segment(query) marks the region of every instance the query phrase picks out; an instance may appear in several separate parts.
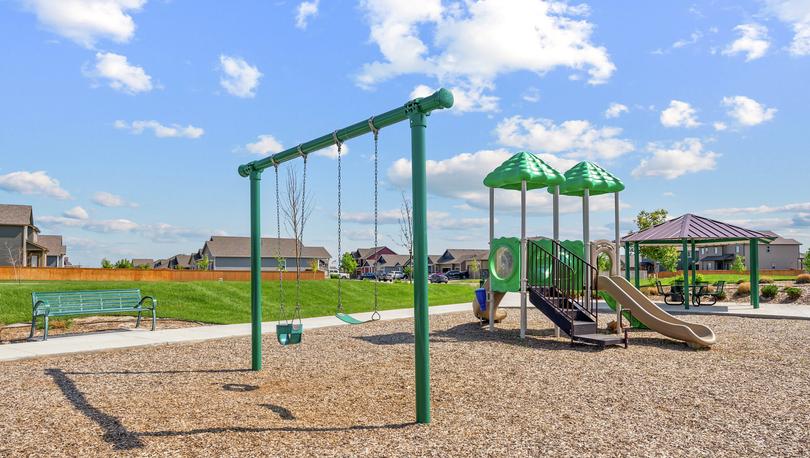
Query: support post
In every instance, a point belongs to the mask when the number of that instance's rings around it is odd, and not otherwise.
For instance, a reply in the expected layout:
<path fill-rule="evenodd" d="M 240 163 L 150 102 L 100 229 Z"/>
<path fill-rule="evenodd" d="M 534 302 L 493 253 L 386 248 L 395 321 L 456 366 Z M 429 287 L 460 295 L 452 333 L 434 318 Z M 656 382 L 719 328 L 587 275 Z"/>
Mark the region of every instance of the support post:
<path fill-rule="evenodd" d="M 621 275 L 621 270 L 620 253 L 621 247 L 620 224 L 620 204 L 619 191 L 614 194 L 614 203 L 615 213 L 614 217 L 615 233 L 615 254 L 616 259 L 614 259 L 615 265 L 612 270 L 617 276 Z"/>
<path fill-rule="evenodd" d="M 696 244 L 693 239 L 691 242 L 691 253 L 690 266 L 692 278 L 692 284 L 697 286 L 697 255 Z"/>
<path fill-rule="evenodd" d="M 525 338 L 527 327 L 527 263 L 528 265 L 527 254 L 526 225 L 526 202 L 527 184 L 525 180 L 522 180 L 521 185 L 521 274 L 521 284 L 520 335 L 521 340 Z"/>
<path fill-rule="evenodd" d="M 750 302 L 754 309 L 758 309 L 760 305 L 759 290 L 759 260 L 758 239 L 753 238 L 750 239 L 749 256 L 750 260 L 749 265 L 751 290 L 750 295 Z"/>
<path fill-rule="evenodd" d="M 260 196 L 261 172 L 253 170 L 250 174 L 250 203 L 251 225 L 251 324 L 252 371 L 258 371 L 262 370 L 262 299 L 261 276 L 261 217 Z"/>
<path fill-rule="evenodd" d="M 430 423 L 431 416 L 430 403 L 429 317 L 428 313 L 427 256 L 427 211 L 426 154 L 425 133 L 428 115 L 417 110 L 410 113 L 412 157 L 413 240 L 415 343 L 416 421 L 423 424 Z"/>
<path fill-rule="evenodd" d="M 688 243 L 687 239 L 683 239 L 682 244 L 682 258 L 683 278 L 684 282 L 683 289 L 684 305 L 687 310 L 690 308 L 690 296 L 689 267 L 689 262 Z"/>
<path fill-rule="evenodd" d="M 559 209 L 559 205 L 560 189 L 559 185 L 555 185 L 553 195 L 553 237 L 554 241 L 559 243 L 560 220 Z M 558 338 L 560 337 L 560 330 L 559 326 L 555 325 L 554 327 L 555 333 L 555 337 Z M 559 272 L 555 268 L 552 275 L 559 275 Z"/>
<path fill-rule="evenodd" d="M 634 282 L 636 289 L 640 288 L 640 257 L 639 242 L 634 242 L 634 263 L 635 269 Z"/>
<path fill-rule="evenodd" d="M 629 283 L 630 279 L 630 268 L 631 264 L 630 263 L 631 259 L 630 254 L 630 242 L 625 242 L 625 270 L 624 272 L 625 278 Z"/>
<path fill-rule="evenodd" d="M 585 188 L 583 192 L 582 210 L 584 254 L 583 260 L 589 261 L 591 256 L 589 233 L 589 189 Z M 590 276 L 590 271 L 585 276 L 585 294 L 586 300 L 590 301 L 591 294 L 592 280 Z"/>
<path fill-rule="evenodd" d="M 492 289 L 492 283 L 491 279 L 493 274 L 490 270 L 487 285 L 488 308 L 489 330 L 490 332 L 494 332 L 494 293 Z M 494 237 L 494 210 L 495 188 L 489 188 L 489 241 L 490 253 L 492 253 L 492 249 Z"/>

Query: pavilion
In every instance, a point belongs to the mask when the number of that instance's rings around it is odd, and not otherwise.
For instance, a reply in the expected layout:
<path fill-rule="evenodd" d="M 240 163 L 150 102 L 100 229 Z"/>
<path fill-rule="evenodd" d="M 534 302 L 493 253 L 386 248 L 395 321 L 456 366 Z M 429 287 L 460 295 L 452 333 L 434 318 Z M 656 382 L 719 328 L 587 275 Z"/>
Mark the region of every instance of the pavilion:
<path fill-rule="evenodd" d="M 647 229 L 623 237 L 626 258 L 625 278 L 630 281 L 630 249 L 632 244 L 635 269 L 635 287 L 640 287 L 639 250 L 640 245 L 681 246 L 681 263 L 683 267 L 684 297 L 685 309 L 689 308 L 691 294 L 689 272 L 692 272 L 691 279 L 693 285 L 696 279 L 697 245 L 706 244 L 717 245 L 747 242 L 750 246 L 750 263 L 749 267 L 751 288 L 751 305 L 755 308 L 759 308 L 759 274 L 758 243 L 768 244 L 776 238 L 766 233 L 745 228 L 692 214 L 685 214 L 678 217 Z"/>

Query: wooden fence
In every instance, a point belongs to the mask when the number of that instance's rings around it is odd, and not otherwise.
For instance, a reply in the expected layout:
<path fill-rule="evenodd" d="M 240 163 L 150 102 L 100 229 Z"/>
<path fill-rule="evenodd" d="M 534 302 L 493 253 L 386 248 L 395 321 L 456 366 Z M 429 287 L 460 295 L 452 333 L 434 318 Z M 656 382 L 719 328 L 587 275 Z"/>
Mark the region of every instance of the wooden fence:
<path fill-rule="evenodd" d="M 196 281 L 250 281 L 250 271 L 213 271 L 160 269 L 156 270 L 128 269 L 74 268 L 18 267 L 0 267 L 0 281 L 139 281 L 150 282 L 171 281 L 175 282 Z M 301 271 L 301 280 L 324 280 L 326 276 L 324 272 Z M 264 280 L 278 280 L 278 272 L 268 272 L 261 273 Z M 284 280 L 295 280 L 295 271 L 284 272 Z"/>
<path fill-rule="evenodd" d="M 802 270 L 792 269 L 786 269 L 782 270 L 774 269 L 772 270 L 760 270 L 760 276 L 796 276 L 804 272 Z M 696 273 L 706 275 L 713 275 L 717 274 L 722 275 L 741 275 L 748 276 L 750 271 L 737 272 L 728 270 L 698 270 Z M 657 274 L 658 278 L 683 277 L 683 271 L 677 271 L 675 272 L 660 272 Z"/>

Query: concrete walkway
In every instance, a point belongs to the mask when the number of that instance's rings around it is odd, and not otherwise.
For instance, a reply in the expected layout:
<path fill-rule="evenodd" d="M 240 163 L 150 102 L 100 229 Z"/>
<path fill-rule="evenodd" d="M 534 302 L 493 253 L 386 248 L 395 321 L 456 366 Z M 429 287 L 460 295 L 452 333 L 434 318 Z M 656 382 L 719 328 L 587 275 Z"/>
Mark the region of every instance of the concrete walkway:
<path fill-rule="evenodd" d="M 0 362 L 47 356 L 166 344 L 180 342 L 191 342 L 233 337 L 251 336 L 250 323 L 229 325 L 216 325 L 151 331 L 147 328 L 66 336 L 50 336 L 47 341 L 37 341 L 0 345 Z M 326 327 L 347 325 L 333 316 L 302 319 L 305 330 Z M 435 315 L 472 310 L 469 303 L 438 306 L 429 307 L 429 315 Z M 413 317 L 413 308 L 381 311 L 381 320 L 405 319 Z M 263 322 L 262 326 L 262 334 L 275 334 L 275 322 Z M 354 315 L 359 319 L 370 319 L 372 313 L 362 313 Z"/>

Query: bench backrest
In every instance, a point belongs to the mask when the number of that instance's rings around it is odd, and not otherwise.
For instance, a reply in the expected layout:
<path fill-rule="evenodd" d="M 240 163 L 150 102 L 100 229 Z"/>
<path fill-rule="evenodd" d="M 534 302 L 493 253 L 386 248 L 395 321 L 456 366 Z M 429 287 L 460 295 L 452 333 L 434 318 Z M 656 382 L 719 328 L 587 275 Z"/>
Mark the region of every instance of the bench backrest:
<path fill-rule="evenodd" d="M 130 290 L 108 290 L 53 292 L 32 292 L 32 305 L 36 306 L 39 301 L 43 302 L 48 308 L 51 314 L 59 313 L 60 314 L 81 313 L 92 311 L 127 309 L 135 308 L 141 300 L 141 293 L 139 289 Z"/>

